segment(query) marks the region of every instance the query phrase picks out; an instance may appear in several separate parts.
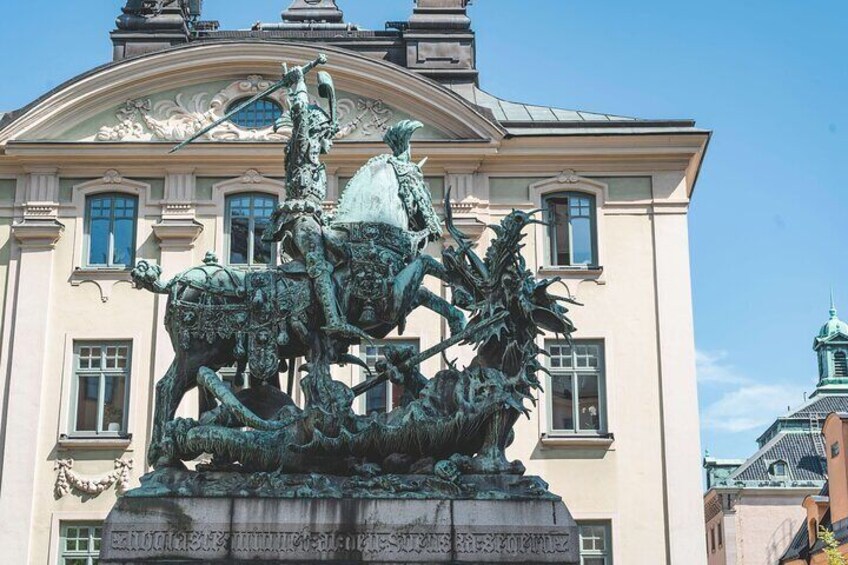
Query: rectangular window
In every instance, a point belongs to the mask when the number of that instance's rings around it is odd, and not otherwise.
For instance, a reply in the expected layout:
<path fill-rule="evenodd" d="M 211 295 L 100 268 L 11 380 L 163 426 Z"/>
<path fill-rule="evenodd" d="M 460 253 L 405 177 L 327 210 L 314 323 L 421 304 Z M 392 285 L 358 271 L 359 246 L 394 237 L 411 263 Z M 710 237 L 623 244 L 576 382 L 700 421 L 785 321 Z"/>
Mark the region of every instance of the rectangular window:
<path fill-rule="evenodd" d="M 578 523 L 580 543 L 580 561 L 581 565 L 612 565 L 611 526 L 609 522 L 585 522 Z"/>
<path fill-rule="evenodd" d="M 606 410 L 605 393 L 604 350 L 603 341 L 594 341 L 576 340 L 571 344 L 560 341 L 550 341 L 545 345 L 549 354 L 550 385 L 548 391 L 549 430 L 553 433 L 596 435 L 606 433 Z"/>
<path fill-rule="evenodd" d="M 366 392 L 365 409 L 365 414 L 378 413 L 385 413 L 399 406 L 401 397 L 403 393 L 403 388 L 388 381 Z M 412 347 L 415 352 L 419 352 L 419 340 L 387 340 L 385 341 L 375 341 L 373 345 L 364 345 L 364 359 L 374 375 L 377 375 L 376 364 L 383 359 L 386 346 L 401 346 Z"/>
<path fill-rule="evenodd" d="M 61 528 L 59 565 L 97 565 L 99 560 L 102 531 L 102 525 L 98 523 L 77 523 L 73 522 L 67 523 L 62 522 Z"/>
<path fill-rule="evenodd" d="M 72 413 L 72 433 L 77 436 L 119 436 L 127 432 L 127 414 L 131 357 L 131 344 L 127 342 L 75 342 L 74 347 L 74 405 Z"/>
<path fill-rule="evenodd" d="M 134 266 L 137 213 L 137 197 L 116 192 L 115 194 L 104 194 L 88 197 L 86 212 L 87 252 L 87 265 L 94 267 L 130 267 Z"/>
<path fill-rule="evenodd" d="M 553 266 L 597 266 L 595 214 L 595 197 L 581 193 L 560 193 L 546 197 L 544 206 L 547 210 L 550 233 L 550 261 Z"/>
<path fill-rule="evenodd" d="M 227 198 L 228 261 L 230 265 L 241 265 L 248 266 L 273 264 L 275 260 L 275 245 L 262 241 L 262 235 L 270 223 L 271 217 L 277 206 L 277 199 L 273 196 L 262 194 L 237 194 Z"/>
<path fill-rule="evenodd" d="M 711 528 L 710 531 L 710 541 L 711 551 L 714 552 L 716 551 L 716 541 L 715 528 Z"/>
<path fill-rule="evenodd" d="M 720 522 L 717 524 L 718 540 L 718 547 L 721 548 L 723 547 L 723 536 L 722 525 Z"/>

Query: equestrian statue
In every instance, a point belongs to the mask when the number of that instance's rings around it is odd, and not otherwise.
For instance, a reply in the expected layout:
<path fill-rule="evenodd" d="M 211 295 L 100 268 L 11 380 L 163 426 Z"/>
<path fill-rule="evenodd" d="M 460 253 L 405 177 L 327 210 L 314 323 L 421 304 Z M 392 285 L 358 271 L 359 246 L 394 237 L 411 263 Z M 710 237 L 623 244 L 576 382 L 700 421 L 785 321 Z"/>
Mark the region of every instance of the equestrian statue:
<path fill-rule="evenodd" d="M 158 266 L 141 260 L 131 274 L 137 286 L 168 297 L 165 322 L 177 355 L 167 373 L 157 384 L 149 463 L 158 469 L 173 469 L 206 453 L 213 459 L 198 470 L 227 470 L 241 474 L 279 473 L 358 477 L 367 482 L 399 474 L 431 474 L 445 485 L 465 474 L 522 475 L 523 464 L 505 458 L 513 426 L 541 385 L 538 337 L 546 331 L 568 337 L 574 329 L 560 298 L 549 291 L 558 279 L 537 280 L 520 253 L 525 232 L 538 212 L 513 211 L 491 228 L 496 236 L 483 256 L 477 254 L 469 238 L 454 226 L 448 189 L 443 220 L 435 210 L 420 164 L 412 160 L 411 139 L 422 123 L 404 120 L 384 132 L 390 152 L 370 159 L 347 184 L 333 214 L 326 212 L 327 174 L 319 158 L 330 151 L 339 129 L 333 82 L 328 72 L 318 72 L 318 97 L 326 101 L 326 110 L 311 97 L 306 78 L 328 60 L 323 55 L 302 67 L 283 67 L 283 79 L 176 148 L 202 137 L 235 112 L 274 91 L 286 88 L 289 108 L 276 125 L 292 127 L 285 151 L 286 198 L 274 213 L 262 240 L 279 243 L 279 264 L 248 273 L 223 265 L 210 252 L 203 263 L 165 282 Z M 374 373 L 350 351 L 351 346 L 404 330 L 407 317 L 418 307 L 428 308 L 446 319 L 452 336 L 425 352 L 389 346 Z M 384 414 L 359 415 L 354 408 L 355 398 L 389 380 L 402 389 L 400 406 Z M 418 370 L 421 362 L 459 344 L 474 346 L 477 353 L 469 366 L 460 368 L 444 359 L 443 369 L 430 380 Z M 349 363 L 363 366 L 369 378 L 352 388 L 331 378 L 331 366 Z M 201 390 L 201 414 L 198 419 L 174 417 L 183 396 L 195 386 Z M 441 261 L 427 253 L 428 244 L 441 238 L 446 228 L 455 242 L 442 251 Z M 450 303 L 421 284 L 427 275 L 440 279 L 450 290 Z M 223 383 L 219 370 L 236 366 L 235 388 Z M 291 397 L 298 371 L 304 402 L 298 407 Z M 288 373 L 287 389 L 281 390 L 280 373 Z M 426 482 L 403 488 L 426 489 Z"/>

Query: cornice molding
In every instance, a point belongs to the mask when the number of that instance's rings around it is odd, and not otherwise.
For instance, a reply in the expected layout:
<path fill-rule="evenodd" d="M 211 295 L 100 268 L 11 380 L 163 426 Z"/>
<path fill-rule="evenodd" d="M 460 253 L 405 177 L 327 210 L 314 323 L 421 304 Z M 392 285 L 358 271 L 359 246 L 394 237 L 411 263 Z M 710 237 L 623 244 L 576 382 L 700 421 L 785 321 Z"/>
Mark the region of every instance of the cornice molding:
<path fill-rule="evenodd" d="M 65 225 L 55 220 L 38 220 L 28 219 L 12 224 L 12 233 L 23 249 L 51 249 L 55 247 L 65 229 Z"/>

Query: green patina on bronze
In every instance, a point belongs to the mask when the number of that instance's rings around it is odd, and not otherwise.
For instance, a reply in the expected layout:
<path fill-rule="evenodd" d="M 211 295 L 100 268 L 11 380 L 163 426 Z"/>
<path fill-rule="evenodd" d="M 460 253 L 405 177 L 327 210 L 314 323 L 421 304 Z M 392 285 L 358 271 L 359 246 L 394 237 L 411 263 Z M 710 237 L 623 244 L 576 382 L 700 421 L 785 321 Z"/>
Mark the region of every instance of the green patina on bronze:
<path fill-rule="evenodd" d="M 504 451 L 513 439 L 513 426 L 541 386 L 536 374 L 543 370 L 537 338 L 544 330 L 569 337 L 573 329 L 560 298 L 548 292 L 558 279 L 537 280 L 520 254 L 526 227 L 537 222 L 532 212 L 514 211 L 492 228 L 496 236 L 482 257 L 475 252 L 470 240 L 453 225 L 449 189 L 445 199 L 445 221 L 455 244 L 444 249 L 441 262 L 422 253 L 427 243 L 441 237 L 444 225 L 434 209 L 420 166 L 411 160 L 410 139 L 421 124 L 406 120 L 389 129 L 384 138 L 392 153 L 373 158 L 352 178 L 333 218 L 323 211 L 327 178 L 319 157 L 330 150 L 337 125 L 332 81 L 327 73 L 319 73 L 319 93 L 329 103 L 326 111 L 308 100 L 305 78 L 309 71 L 327 62 L 323 56 L 313 63 L 284 72 L 284 79 L 271 88 L 287 87 L 290 108 L 282 119 L 294 132 L 286 148 L 287 199 L 280 205 L 263 237 L 281 243 L 281 266 L 245 273 L 222 266 L 211 253 L 203 264 L 164 282 L 159 268 L 142 260 L 132 274 L 138 286 L 169 296 L 165 322 L 177 354 L 173 364 L 156 388 L 155 415 L 149 459 L 158 472 L 146 478 L 142 493 L 190 492 L 202 496 L 233 492 L 277 493 L 281 496 L 377 496 L 514 498 L 548 496 L 542 481 L 517 479 L 525 471 L 521 462 L 508 460 Z M 349 353 L 351 345 L 403 330 L 409 313 L 422 305 L 446 318 L 453 337 L 419 355 L 403 347 L 388 347 L 375 375 L 353 389 L 332 379 L 329 369 L 336 364 L 366 364 Z M 352 409 L 355 397 L 388 380 L 404 389 L 399 407 L 385 414 L 359 415 Z M 417 370 L 421 362 L 459 343 L 472 345 L 477 353 L 467 368 L 449 365 L 430 380 Z M 202 391 L 202 415 L 198 420 L 174 418 L 183 395 L 196 386 Z M 450 303 L 421 286 L 425 275 L 437 277 L 452 289 Z M 236 385 L 248 377 L 251 387 L 235 392 L 224 384 L 217 371 L 236 364 Z M 297 407 L 290 397 L 299 356 L 305 358 L 301 383 L 305 406 Z M 206 453 L 214 459 L 193 473 L 174 470 Z M 288 390 L 282 391 L 279 374 L 288 372 Z M 486 484 L 480 476 L 501 477 Z"/>

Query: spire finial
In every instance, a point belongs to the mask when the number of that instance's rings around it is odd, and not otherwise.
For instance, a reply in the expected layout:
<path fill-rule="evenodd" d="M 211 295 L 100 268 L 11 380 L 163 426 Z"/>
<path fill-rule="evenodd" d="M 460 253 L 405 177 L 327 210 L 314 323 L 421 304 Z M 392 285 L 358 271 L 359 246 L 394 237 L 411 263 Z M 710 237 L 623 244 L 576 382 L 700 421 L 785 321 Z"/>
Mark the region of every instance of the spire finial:
<path fill-rule="evenodd" d="M 830 294 L 830 316 L 832 319 L 837 317 L 837 312 L 835 304 L 833 288 L 831 285 Z"/>

